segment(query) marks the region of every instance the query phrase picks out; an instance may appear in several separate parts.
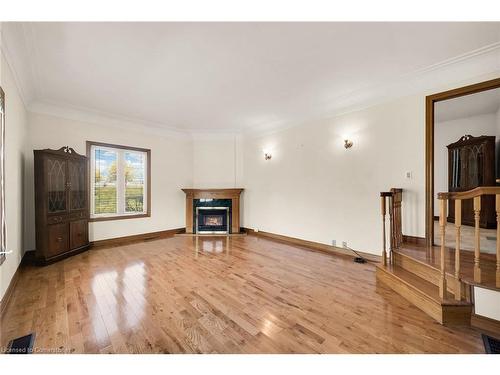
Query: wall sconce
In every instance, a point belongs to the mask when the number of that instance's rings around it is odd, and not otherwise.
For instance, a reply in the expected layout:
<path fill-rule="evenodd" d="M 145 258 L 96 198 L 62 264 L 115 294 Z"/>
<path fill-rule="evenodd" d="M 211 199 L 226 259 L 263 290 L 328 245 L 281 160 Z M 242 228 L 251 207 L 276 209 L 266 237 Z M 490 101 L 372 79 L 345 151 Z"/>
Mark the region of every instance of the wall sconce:
<path fill-rule="evenodd" d="M 353 146 L 353 142 L 351 140 L 345 139 L 344 142 L 344 147 L 347 149 L 351 148 Z"/>
<path fill-rule="evenodd" d="M 264 154 L 264 157 L 266 161 L 271 159 L 272 157 L 271 153 L 267 152 Z"/>

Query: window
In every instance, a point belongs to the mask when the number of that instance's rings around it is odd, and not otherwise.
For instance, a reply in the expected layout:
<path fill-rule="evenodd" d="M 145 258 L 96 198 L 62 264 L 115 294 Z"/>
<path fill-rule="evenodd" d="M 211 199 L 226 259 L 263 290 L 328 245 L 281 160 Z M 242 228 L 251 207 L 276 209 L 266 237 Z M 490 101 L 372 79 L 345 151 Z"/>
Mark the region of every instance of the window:
<path fill-rule="evenodd" d="M 7 250 L 6 245 L 6 232 L 5 209 L 5 140 L 5 94 L 0 86 L 0 266 L 4 261 Z"/>
<path fill-rule="evenodd" d="M 91 211 L 90 216 L 92 221 L 123 219 L 150 216 L 150 150 L 138 148 L 93 142 L 87 142 L 87 153 L 90 163 L 90 181 Z"/>

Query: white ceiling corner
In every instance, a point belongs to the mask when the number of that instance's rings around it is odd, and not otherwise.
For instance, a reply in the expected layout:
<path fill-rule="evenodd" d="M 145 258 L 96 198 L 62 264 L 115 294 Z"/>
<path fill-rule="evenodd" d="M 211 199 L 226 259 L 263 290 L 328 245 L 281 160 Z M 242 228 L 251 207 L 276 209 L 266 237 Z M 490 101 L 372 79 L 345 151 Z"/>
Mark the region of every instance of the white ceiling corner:
<path fill-rule="evenodd" d="M 35 63 L 40 60 L 38 60 L 37 46 L 35 38 L 36 38 L 33 23 L 21 23 L 26 49 L 26 54 L 29 62 L 30 62 L 29 66 L 31 70 L 31 74 L 32 80 L 31 82 L 32 86 L 32 90 L 34 94 L 34 100 L 43 97 L 43 87 L 40 81 L 41 74 L 39 70 L 39 64 Z"/>
<path fill-rule="evenodd" d="M 22 24 L 6 22 L 2 22 L 1 37 L 1 47 L 2 53 L 14 77 L 15 82 L 22 100 L 25 106 L 29 107 L 30 103 L 35 99 L 36 95 L 35 90 L 33 85 L 36 80 L 31 69 L 31 62 L 28 56 L 28 50 Z"/>

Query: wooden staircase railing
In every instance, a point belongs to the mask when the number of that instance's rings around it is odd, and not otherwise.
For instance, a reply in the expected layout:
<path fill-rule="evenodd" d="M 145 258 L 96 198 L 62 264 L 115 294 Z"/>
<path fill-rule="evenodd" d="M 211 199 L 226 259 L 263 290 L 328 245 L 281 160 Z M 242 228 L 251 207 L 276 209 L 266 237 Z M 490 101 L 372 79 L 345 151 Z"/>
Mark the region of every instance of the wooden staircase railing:
<path fill-rule="evenodd" d="M 403 242 L 401 213 L 402 195 L 403 189 L 399 188 L 393 188 L 388 192 L 380 192 L 381 202 L 381 209 L 383 225 L 383 248 L 382 255 L 383 265 L 387 265 L 387 246 L 386 241 L 387 237 L 386 230 L 386 215 L 388 210 L 389 216 L 389 231 L 390 235 L 389 252 L 389 262 L 392 264 L 394 260 L 393 257 L 393 250 L 399 248 Z"/>
<path fill-rule="evenodd" d="M 473 277 L 475 282 L 481 283 L 480 250 L 480 227 L 481 197 L 484 195 L 495 195 L 496 199 L 497 240 L 496 245 L 496 287 L 500 287 L 500 187 L 478 187 L 472 190 L 461 192 L 448 192 L 438 193 L 440 208 L 439 222 L 441 239 L 440 270 L 441 276 L 439 285 L 440 297 L 444 298 L 447 290 L 446 281 L 445 246 L 445 239 L 446 229 L 448 200 L 455 200 L 455 235 L 456 239 L 455 254 L 455 265 L 454 276 L 456 284 L 454 296 L 456 300 L 461 300 L 460 259 L 460 238 L 462 201 L 468 199 L 473 199 L 473 206 L 475 226 L 474 255 L 474 268 Z"/>

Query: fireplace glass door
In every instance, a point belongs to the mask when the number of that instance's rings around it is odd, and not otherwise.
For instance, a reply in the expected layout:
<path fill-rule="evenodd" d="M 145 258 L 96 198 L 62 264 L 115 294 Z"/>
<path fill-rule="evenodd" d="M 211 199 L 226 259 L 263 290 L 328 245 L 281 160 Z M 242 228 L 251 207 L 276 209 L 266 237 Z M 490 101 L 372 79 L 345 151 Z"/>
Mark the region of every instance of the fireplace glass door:
<path fill-rule="evenodd" d="M 206 215 L 202 218 L 204 219 L 204 223 L 202 223 L 206 226 L 219 226 L 223 225 L 223 215 Z"/>
<path fill-rule="evenodd" d="M 196 207 L 196 233 L 229 233 L 229 207 Z"/>

